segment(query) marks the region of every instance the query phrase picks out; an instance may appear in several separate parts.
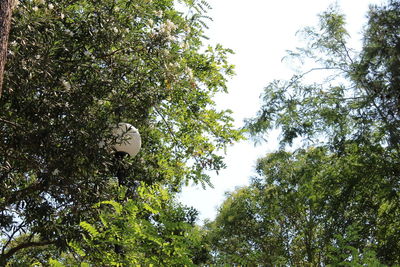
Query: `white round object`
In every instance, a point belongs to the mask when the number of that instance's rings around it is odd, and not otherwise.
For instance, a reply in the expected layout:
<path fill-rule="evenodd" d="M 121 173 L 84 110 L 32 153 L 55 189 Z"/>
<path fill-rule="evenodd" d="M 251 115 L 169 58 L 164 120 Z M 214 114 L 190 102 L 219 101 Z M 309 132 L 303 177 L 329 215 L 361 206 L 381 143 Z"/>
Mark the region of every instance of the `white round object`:
<path fill-rule="evenodd" d="M 132 157 L 136 156 L 138 153 L 141 147 L 141 138 L 139 132 L 135 127 L 130 124 L 126 123 L 119 123 L 117 128 L 113 129 L 113 134 L 117 137 L 116 142 L 116 144 L 112 147 L 118 152 L 124 152 L 128 154 Z"/>

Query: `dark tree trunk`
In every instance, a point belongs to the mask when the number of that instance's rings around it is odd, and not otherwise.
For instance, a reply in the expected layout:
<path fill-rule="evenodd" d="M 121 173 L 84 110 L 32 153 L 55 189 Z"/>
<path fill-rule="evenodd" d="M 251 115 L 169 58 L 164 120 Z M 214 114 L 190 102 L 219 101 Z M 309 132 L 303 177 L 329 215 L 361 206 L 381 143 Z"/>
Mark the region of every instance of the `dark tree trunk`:
<path fill-rule="evenodd" d="M 1 98 L 2 91 L 4 71 L 7 56 L 8 40 L 10 29 L 12 13 L 13 5 L 14 0 L 0 0 L 0 96 Z"/>

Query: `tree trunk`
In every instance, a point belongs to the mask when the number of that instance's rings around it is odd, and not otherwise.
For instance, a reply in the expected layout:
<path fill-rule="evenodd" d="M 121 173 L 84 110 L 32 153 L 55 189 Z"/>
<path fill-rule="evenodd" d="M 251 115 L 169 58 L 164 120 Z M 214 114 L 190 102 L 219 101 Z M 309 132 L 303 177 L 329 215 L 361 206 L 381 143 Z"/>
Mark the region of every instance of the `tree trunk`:
<path fill-rule="evenodd" d="M 12 13 L 13 5 L 14 0 L 0 0 L 0 96 L 1 98 L 2 91 L 3 79 L 6 60 L 7 56 L 8 46 L 8 40 L 10 29 Z"/>

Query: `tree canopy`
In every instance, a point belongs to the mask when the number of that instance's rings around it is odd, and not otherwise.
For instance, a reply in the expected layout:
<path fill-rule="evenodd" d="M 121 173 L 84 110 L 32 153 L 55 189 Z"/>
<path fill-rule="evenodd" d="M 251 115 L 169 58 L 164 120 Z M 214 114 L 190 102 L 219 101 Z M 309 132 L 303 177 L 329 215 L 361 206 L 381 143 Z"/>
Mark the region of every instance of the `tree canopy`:
<path fill-rule="evenodd" d="M 389 1 L 387 6 L 371 6 L 368 15 L 368 22 L 363 34 L 363 46 L 360 52 L 347 46 L 349 35 L 345 28 L 345 17 L 334 7 L 320 15 L 320 28 L 308 27 L 301 31 L 306 42 L 306 46 L 293 51 L 289 51 L 288 57 L 312 64 L 311 70 L 301 70 L 288 81 L 275 80 L 266 87 L 263 96 L 265 101 L 256 118 L 247 121 L 249 130 L 256 136 L 264 134 L 266 130 L 276 127 L 282 127 L 282 145 L 289 144 L 297 137 L 307 139 L 314 144 L 320 142 L 338 146 L 346 140 L 358 140 L 371 138 L 375 142 L 384 142 L 392 146 L 397 146 L 396 137 L 398 104 L 395 104 L 396 98 L 395 93 L 390 93 L 398 84 L 396 72 L 399 37 L 398 38 L 399 1 Z M 324 76 L 324 82 L 313 82 L 306 78 L 311 74 L 319 72 L 312 78 Z"/>
<path fill-rule="evenodd" d="M 347 145 L 344 155 L 338 156 L 321 147 L 298 151 L 292 153 L 283 151 L 273 153 L 259 160 L 257 168 L 259 176 L 254 178 L 248 187 L 240 188 L 230 194 L 221 207 L 216 220 L 209 224 L 209 234 L 213 250 L 217 253 L 216 262 L 234 264 L 253 265 L 262 263 L 267 266 L 282 265 L 296 266 L 341 265 L 369 264 L 382 262 L 391 266 L 398 263 L 398 222 L 397 216 L 399 208 L 396 188 L 393 182 L 398 172 L 398 162 L 393 162 L 390 155 L 381 147 L 360 147 L 356 144 Z"/>
<path fill-rule="evenodd" d="M 80 240 L 83 233 L 80 223 L 97 217 L 98 209 L 92 206 L 99 202 L 116 200 L 120 185 L 127 187 L 126 198 L 138 202 L 135 188 L 142 183 L 144 188 L 155 185 L 172 193 L 179 191 L 182 185 L 190 181 L 206 184 L 210 183 L 204 170 L 219 170 L 225 166 L 219 151 L 240 138 L 240 132 L 233 128 L 230 111 L 217 111 L 212 98 L 216 92 L 226 92 L 226 78 L 233 74 L 233 66 L 226 61 L 231 51 L 220 46 L 204 47 L 203 43 L 209 5 L 205 1 L 141 0 L 63 0 L 59 1 L 21 0 L 13 11 L 7 62 L 2 96 L 0 100 L 0 177 L 2 188 L 0 195 L 0 229 L 3 240 L 0 259 L 4 262 L 21 250 L 51 244 L 57 249 L 65 249 L 71 240 Z M 130 123 L 140 130 L 142 138 L 142 151 L 134 158 L 116 159 L 111 149 L 116 140 L 111 131 L 121 122 Z M 125 178 L 118 184 L 116 177 L 118 173 Z M 152 221 L 145 215 L 140 213 L 142 219 Z"/>
<path fill-rule="evenodd" d="M 263 104 L 256 118 L 247 120 L 247 129 L 256 140 L 263 139 L 268 130 L 278 128 L 281 132 L 281 149 L 259 160 L 257 168 L 259 175 L 253 179 L 249 186 L 238 189 L 229 195 L 220 209 L 217 218 L 207 226 L 216 261 L 221 263 L 251 265 L 264 264 L 268 266 L 282 265 L 297 266 L 357 266 L 386 264 L 392 266 L 400 264 L 399 252 L 399 179 L 400 175 L 399 140 L 399 102 L 400 2 L 393 0 L 381 6 L 371 5 L 367 17 L 368 21 L 363 32 L 363 45 L 359 52 L 347 45 L 349 37 L 345 25 L 345 18 L 335 6 L 321 14 L 319 26 L 306 28 L 301 32 L 306 42 L 305 46 L 289 52 L 288 57 L 298 60 L 311 69 L 301 70 L 289 80 L 276 80 L 267 85 L 263 94 Z"/>
<path fill-rule="evenodd" d="M 211 184 L 205 171 L 225 168 L 220 151 L 241 138 L 242 132 L 234 128 L 229 110 L 218 111 L 212 98 L 216 93 L 227 92 L 226 80 L 234 71 L 227 58 L 232 51 L 220 46 L 204 46 L 204 32 L 207 27 L 209 4 L 202 0 L 20 0 L 13 10 L 2 94 L 0 101 L 0 239 L 0 265 L 19 266 L 125 266 L 134 265 L 187 266 L 204 264 L 264 266 L 395 266 L 400 264 L 400 155 L 400 90 L 399 86 L 400 44 L 400 0 L 388 0 L 386 4 L 370 6 L 363 34 L 362 48 L 358 51 L 349 47 L 344 15 L 334 6 L 319 16 L 320 22 L 317 27 L 308 27 L 300 32 L 306 41 L 304 47 L 288 52 L 288 58 L 298 60 L 306 69 L 300 69 L 290 80 L 275 80 L 267 85 L 262 95 L 264 102 L 256 117 L 246 121 L 246 130 L 253 139 L 262 140 L 271 128 L 281 130 L 280 149 L 258 160 L 256 174 L 248 185 L 228 194 L 215 219 L 200 227 L 196 225 L 197 211 L 178 203 L 174 195 L 188 182 Z M 113 148 L 119 142 L 113 132 L 120 122 L 130 123 L 138 128 L 142 138 L 142 149 L 134 158 L 121 156 Z"/>

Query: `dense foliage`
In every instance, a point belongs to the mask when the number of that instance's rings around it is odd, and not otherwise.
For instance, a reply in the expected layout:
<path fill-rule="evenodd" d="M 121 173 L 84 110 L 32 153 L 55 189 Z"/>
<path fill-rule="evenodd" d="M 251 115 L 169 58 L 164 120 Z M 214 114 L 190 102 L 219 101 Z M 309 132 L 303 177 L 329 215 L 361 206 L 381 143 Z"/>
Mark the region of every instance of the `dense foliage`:
<path fill-rule="evenodd" d="M 399 127 L 400 1 L 393 0 L 382 6 L 371 6 L 368 15 L 368 22 L 364 31 L 362 49 L 358 52 L 347 46 L 348 34 L 345 29 L 345 19 L 335 7 L 320 15 L 320 28 L 306 28 L 303 32 L 307 45 L 289 53 L 289 57 L 297 59 L 312 69 L 295 74 L 289 81 L 274 81 L 267 86 L 263 95 L 264 103 L 257 117 L 248 121 L 248 127 L 253 136 L 263 138 L 265 132 L 276 127 L 281 129 L 281 150 L 259 160 L 257 168 L 259 174 L 248 187 L 241 188 L 230 194 L 222 206 L 215 221 L 208 225 L 210 238 L 216 263 L 276 266 L 282 265 L 299 266 L 365 266 L 400 265 L 400 216 L 400 167 Z M 291 144 L 299 145 L 291 152 L 284 151 Z"/>
<path fill-rule="evenodd" d="M 124 202 L 128 213 L 120 220 L 143 219 L 157 229 L 157 224 L 166 224 L 170 218 L 163 222 L 150 216 L 146 211 L 129 214 L 132 205 L 139 209 L 145 209 L 137 198 L 136 187 L 143 181 L 143 188 L 155 186 L 172 194 L 189 181 L 208 183 L 204 170 L 219 170 L 225 166 L 218 151 L 239 138 L 241 133 L 233 129 L 228 111 L 216 111 L 212 97 L 216 92 L 226 91 L 225 80 L 234 71 L 226 59 L 230 51 L 219 46 L 204 48 L 202 43 L 208 5 L 205 1 L 185 0 L 176 2 L 172 0 L 21 0 L 14 10 L 3 92 L 0 102 L 0 179 L 2 188 L 0 192 L 0 227 L 2 242 L 0 257 L 2 264 L 18 254 L 33 253 L 30 259 L 43 258 L 46 252 L 39 252 L 42 246 L 63 252 L 73 240 L 80 240 L 85 231 L 80 225 L 84 220 L 93 224 L 99 213 L 96 203 L 116 200 L 121 184 L 127 188 Z M 142 150 L 136 157 L 117 160 L 112 152 L 112 145 L 116 141 L 111 131 L 120 122 L 130 123 L 139 129 L 142 137 Z M 125 178 L 117 182 L 116 175 Z M 161 212 L 155 208 L 154 214 Z"/>
<path fill-rule="evenodd" d="M 305 266 L 360 264 L 375 262 L 382 262 L 391 265 L 398 263 L 399 237 L 399 207 L 396 186 L 392 181 L 397 177 L 392 173 L 400 171 L 398 162 L 393 162 L 392 155 L 388 154 L 380 147 L 360 147 L 355 144 L 346 146 L 345 155 L 329 154 L 326 148 L 312 148 L 291 153 L 282 151 L 271 154 L 259 161 L 257 169 L 261 177 L 253 179 L 249 187 L 241 188 L 230 194 L 220 209 L 217 219 L 209 225 L 211 242 L 217 252 L 217 262 L 250 265 L 262 263 L 268 266 L 282 265 Z"/>
<path fill-rule="evenodd" d="M 82 240 L 69 240 L 70 251 L 58 250 L 51 247 L 31 248 L 23 251 L 10 260 L 8 264 L 20 266 L 31 266 L 31 264 L 44 264 L 49 263 L 53 266 L 128 266 L 137 265 L 172 266 L 185 265 L 190 266 L 202 260 L 203 254 L 201 234 L 198 228 L 194 226 L 197 212 L 177 204 L 170 198 L 166 190 L 156 186 L 147 187 L 143 184 L 137 188 L 137 196 L 136 200 L 130 199 L 120 202 L 126 197 L 126 188 L 121 188 L 118 201 L 103 201 L 95 205 L 98 213 L 88 221 L 83 221 L 79 223 L 83 231 Z"/>

